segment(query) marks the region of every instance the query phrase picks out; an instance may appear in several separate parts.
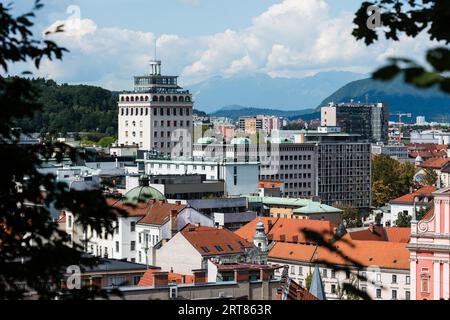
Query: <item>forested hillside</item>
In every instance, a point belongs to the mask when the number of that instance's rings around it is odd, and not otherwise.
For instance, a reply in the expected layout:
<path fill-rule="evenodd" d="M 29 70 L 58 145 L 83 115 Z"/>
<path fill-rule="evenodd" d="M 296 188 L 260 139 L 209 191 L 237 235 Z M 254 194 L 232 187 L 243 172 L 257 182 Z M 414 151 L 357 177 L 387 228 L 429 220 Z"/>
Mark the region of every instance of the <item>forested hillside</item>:
<path fill-rule="evenodd" d="M 39 102 L 43 104 L 43 109 L 41 113 L 36 114 L 32 119 L 22 119 L 18 122 L 18 126 L 33 132 L 48 132 L 52 133 L 81 132 L 95 132 L 104 133 L 110 135 L 116 135 L 117 127 L 117 94 L 102 88 L 98 87 L 83 85 L 69 85 L 65 84 L 59 85 L 53 80 L 35 79 L 30 80 L 37 86 L 40 92 Z"/>

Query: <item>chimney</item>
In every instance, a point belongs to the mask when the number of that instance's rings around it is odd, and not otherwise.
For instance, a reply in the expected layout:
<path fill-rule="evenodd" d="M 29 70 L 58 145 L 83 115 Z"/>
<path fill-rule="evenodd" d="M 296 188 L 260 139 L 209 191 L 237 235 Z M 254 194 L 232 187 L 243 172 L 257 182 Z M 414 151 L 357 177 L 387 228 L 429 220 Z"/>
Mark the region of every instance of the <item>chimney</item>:
<path fill-rule="evenodd" d="M 176 205 L 181 206 L 181 201 L 177 200 L 179 201 L 176 201 Z"/>
<path fill-rule="evenodd" d="M 156 287 L 163 287 L 168 285 L 168 272 L 155 272 L 152 274 L 153 280 L 153 285 Z"/>
<path fill-rule="evenodd" d="M 287 235 L 283 234 L 281 235 L 280 236 L 280 242 L 285 242 L 286 238 L 286 236 Z"/>
<path fill-rule="evenodd" d="M 202 283 L 206 283 L 207 281 L 207 274 L 206 270 L 202 269 L 198 269 L 196 270 L 192 270 L 193 276 L 193 280 L 194 284 Z"/>
<path fill-rule="evenodd" d="M 170 222 L 172 237 L 176 234 L 178 230 L 177 221 L 178 210 L 176 209 L 172 209 L 170 213 Z"/>
<path fill-rule="evenodd" d="M 273 225 L 273 224 L 271 219 L 270 218 L 267 222 L 268 226 L 269 231 L 272 227 Z"/>
<path fill-rule="evenodd" d="M 298 235 L 294 235 L 292 238 L 293 243 L 298 243 Z"/>

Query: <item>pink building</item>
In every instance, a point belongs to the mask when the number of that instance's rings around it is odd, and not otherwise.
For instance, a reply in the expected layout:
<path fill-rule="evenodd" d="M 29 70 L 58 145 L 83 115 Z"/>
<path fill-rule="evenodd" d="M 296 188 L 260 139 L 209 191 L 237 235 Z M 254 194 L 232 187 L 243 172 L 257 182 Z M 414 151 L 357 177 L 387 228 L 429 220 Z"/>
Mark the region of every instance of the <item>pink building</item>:
<path fill-rule="evenodd" d="M 411 289 L 412 299 L 421 300 L 432 300 L 449 299 L 450 291 L 450 269 L 449 265 L 450 261 L 450 187 L 434 191 L 434 208 L 430 209 L 421 221 L 414 221 L 414 216 L 411 225 L 411 238 L 409 246 L 410 255 Z"/>

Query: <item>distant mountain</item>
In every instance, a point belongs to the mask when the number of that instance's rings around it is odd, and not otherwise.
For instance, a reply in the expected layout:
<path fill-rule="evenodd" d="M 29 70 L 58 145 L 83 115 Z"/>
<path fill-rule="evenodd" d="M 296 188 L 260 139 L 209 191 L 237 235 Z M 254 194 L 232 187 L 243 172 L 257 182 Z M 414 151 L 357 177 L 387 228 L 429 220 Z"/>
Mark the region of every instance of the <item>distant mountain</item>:
<path fill-rule="evenodd" d="M 366 77 L 366 75 L 349 72 L 333 71 L 319 73 L 313 76 L 302 78 L 273 78 L 264 74 L 243 75 L 235 76 L 230 78 L 220 77 L 214 77 L 195 85 L 186 87 L 194 94 L 195 108 L 208 112 L 213 112 L 224 106 L 240 105 L 251 108 L 274 108 L 286 110 L 297 110 L 310 108 L 314 108 L 327 96 L 339 88 L 351 81 L 361 79 Z"/>
<path fill-rule="evenodd" d="M 326 105 L 330 102 L 340 103 L 343 102 L 348 102 L 352 99 L 356 102 L 366 102 L 366 95 L 369 102 L 383 102 L 387 103 L 391 112 L 401 112 L 412 113 L 413 117 L 420 115 L 425 115 L 427 120 L 436 120 L 449 119 L 450 115 L 450 95 L 444 94 L 438 88 L 420 89 L 403 82 L 403 78 L 397 78 L 392 81 L 387 82 L 370 79 L 359 80 L 351 82 L 339 89 L 320 103 L 316 110 L 319 111 L 320 107 Z"/>
<path fill-rule="evenodd" d="M 320 117 L 320 113 L 315 111 L 314 109 L 306 109 L 294 111 L 287 111 L 274 109 L 262 108 L 248 108 L 243 106 L 237 105 L 232 105 L 230 106 L 226 106 L 217 111 L 210 114 L 211 116 L 220 117 L 226 117 L 234 119 L 237 119 L 242 116 L 254 116 L 263 114 L 266 115 L 271 115 L 290 119 L 294 119 L 301 118 L 305 120 L 309 120 Z"/>

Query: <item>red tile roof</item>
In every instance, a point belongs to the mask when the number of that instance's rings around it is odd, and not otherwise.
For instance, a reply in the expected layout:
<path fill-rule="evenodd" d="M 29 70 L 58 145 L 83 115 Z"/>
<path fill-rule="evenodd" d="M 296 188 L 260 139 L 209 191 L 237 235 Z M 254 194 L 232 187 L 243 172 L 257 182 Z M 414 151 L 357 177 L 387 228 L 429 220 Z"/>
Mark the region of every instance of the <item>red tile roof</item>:
<path fill-rule="evenodd" d="M 168 283 L 175 283 L 179 284 L 188 283 L 193 283 L 195 278 L 191 275 L 184 275 L 172 272 L 168 272 Z M 161 270 L 157 269 L 148 269 L 141 278 L 137 286 L 141 287 L 150 286 L 154 286 L 153 277 L 153 273 L 157 272 L 161 272 Z"/>
<path fill-rule="evenodd" d="M 414 202 L 414 198 L 422 194 L 424 195 L 431 196 L 432 193 L 436 191 L 436 188 L 433 186 L 425 186 L 409 194 L 404 195 L 398 198 L 392 200 L 388 203 L 406 203 L 413 204 Z"/>
<path fill-rule="evenodd" d="M 410 239 L 410 228 L 392 227 L 388 227 L 374 226 L 373 229 L 369 228 L 362 230 L 357 231 L 349 232 L 344 236 L 344 239 L 353 240 L 380 241 L 395 242 L 408 243 Z"/>
<path fill-rule="evenodd" d="M 261 188 L 281 188 L 284 184 L 283 182 L 279 181 L 259 181 L 258 185 L 260 189 Z"/>
<path fill-rule="evenodd" d="M 365 267 L 376 266 L 383 268 L 394 269 L 409 269 L 410 264 L 409 261 L 410 254 L 406 243 L 397 242 L 369 241 L 354 240 L 349 243 L 340 241 L 336 244 L 336 248 L 341 251 L 343 255 Z M 310 245 L 287 243 L 277 242 L 272 248 L 269 253 L 269 258 L 275 259 L 279 259 L 309 263 L 316 261 L 321 262 L 326 262 L 333 265 L 353 265 L 350 261 L 346 261 L 343 257 L 323 247 L 318 247 Z"/>
<path fill-rule="evenodd" d="M 225 228 L 220 228 L 201 226 L 189 224 L 181 230 L 181 233 L 202 256 L 221 255 L 237 254 L 245 252 L 245 248 L 252 248 L 253 244 L 229 230 Z"/>
<path fill-rule="evenodd" d="M 170 219 L 170 215 L 172 210 L 176 210 L 178 215 L 187 205 L 177 204 L 156 202 L 149 205 L 146 214 L 143 218 L 138 221 L 138 224 L 163 225 Z"/>
<path fill-rule="evenodd" d="M 442 169 L 446 164 L 450 162 L 450 158 L 432 158 L 425 161 L 421 164 L 419 166 L 423 168 L 440 169 Z"/>
<path fill-rule="evenodd" d="M 304 232 L 301 231 L 305 229 L 322 234 L 326 240 L 330 240 L 334 232 L 334 228 L 338 226 L 334 222 L 319 220 L 297 219 L 262 217 L 262 221 L 265 227 L 265 231 L 270 240 L 279 241 L 301 243 L 312 243 L 313 241 L 309 239 L 306 239 Z M 235 232 L 238 235 L 250 241 L 253 241 L 253 237 L 256 231 L 256 224 L 260 218 L 256 218 L 245 225 Z M 268 228 L 271 221 L 272 227 Z"/>

